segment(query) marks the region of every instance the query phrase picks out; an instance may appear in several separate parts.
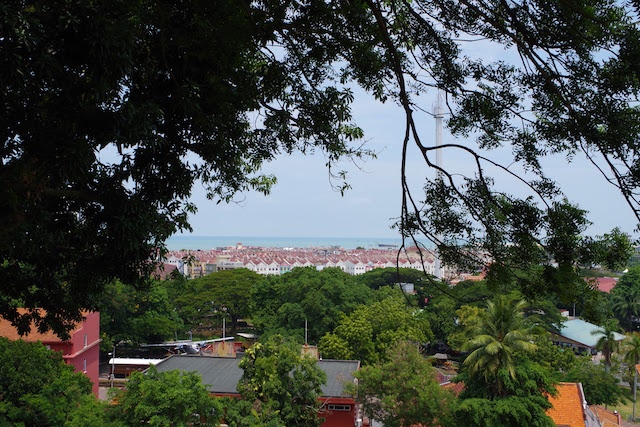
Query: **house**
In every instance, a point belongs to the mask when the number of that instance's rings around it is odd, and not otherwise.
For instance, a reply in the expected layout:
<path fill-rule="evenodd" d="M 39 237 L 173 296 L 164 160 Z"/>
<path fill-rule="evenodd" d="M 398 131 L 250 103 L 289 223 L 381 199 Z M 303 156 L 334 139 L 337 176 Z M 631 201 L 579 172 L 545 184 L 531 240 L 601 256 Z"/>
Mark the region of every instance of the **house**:
<path fill-rule="evenodd" d="M 600 421 L 597 416 L 587 405 L 581 383 L 560 383 L 556 385 L 557 392 L 557 396 L 549 396 L 549 402 L 554 406 L 547 410 L 547 414 L 554 422 L 558 427 L 602 427 L 610 424 L 605 424 L 606 421 Z"/>
<path fill-rule="evenodd" d="M 98 397 L 99 363 L 100 325 L 100 316 L 98 312 L 85 312 L 83 321 L 77 324 L 75 328 L 69 332 L 70 339 L 63 341 L 51 331 L 43 334 L 37 332 L 37 328 L 32 324 L 30 333 L 25 336 L 20 336 L 15 328 L 6 320 L 0 318 L 0 335 L 13 340 L 23 339 L 28 342 L 40 342 L 48 348 L 55 351 L 60 351 L 66 364 L 74 366 L 75 372 L 81 372 L 88 376 L 92 382 L 94 395 Z"/>
<path fill-rule="evenodd" d="M 593 278 L 587 279 L 588 282 L 593 284 L 599 291 L 606 293 L 610 293 L 617 283 L 618 279 L 610 277 L 600 277 L 598 278 Z"/>
<path fill-rule="evenodd" d="M 564 347 L 572 347 L 576 353 L 581 353 L 589 352 L 591 354 L 596 354 L 596 343 L 602 335 L 598 334 L 593 334 L 593 332 L 601 328 L 594 324 L 585 321 L 581 319 L 572 319 L 564 322 L 558 333 L 552 333 L 552 341 L 557 345 Z M 623 334 L 615 333 L 616 341 L 622 341 L 625 337 Z"/>
<path fill-rule="evenodd" d="M 359 361 L 325 360 L 317 361 L 319 367 L 326 373 L 327 383 L 322 386 L 322 395 L 320 399 L 322 403 L 322 410 L 321 415 L 325 420 L 321 427 L 353 427 L 356 423 L 358 412 L 358 406 L 354 398 L 346 395 L 345 390 L 345 384 L 354 382 L 354 372 L 359 369 Z M 173 355 L 156 365 L 157 371 L 162 372 L 177 370 L 199 373 L 209 392 L 215 396 L 239 396 L 236 387 L 243 374 L 243 370 L 239 366 L 240 358 L 224 358 L 193 355 Z"/>

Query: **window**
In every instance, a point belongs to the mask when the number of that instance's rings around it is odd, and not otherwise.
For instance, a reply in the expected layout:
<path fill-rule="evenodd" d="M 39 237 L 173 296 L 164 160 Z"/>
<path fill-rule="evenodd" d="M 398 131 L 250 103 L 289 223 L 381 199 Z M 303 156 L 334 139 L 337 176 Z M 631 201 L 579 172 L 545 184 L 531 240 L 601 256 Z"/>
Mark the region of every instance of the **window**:
<path fill-rule="evenodd" d="M 327 406 L 330 411 L 349 411 L 351 410 L 351 406 L 349 405 L 333 405 L 331 404 Z"/>
<path fill-rule="evenodd" d="M 84 334 L 84 347 L 87 347 L 88 345 L 88 339 L 87 334 Z"/>
<path fill-rule="evenodd" d="M 87 371 L 87 362 L 86 358 L 84 359 L 83 360 L 83 372 L 86 373 Z"/>

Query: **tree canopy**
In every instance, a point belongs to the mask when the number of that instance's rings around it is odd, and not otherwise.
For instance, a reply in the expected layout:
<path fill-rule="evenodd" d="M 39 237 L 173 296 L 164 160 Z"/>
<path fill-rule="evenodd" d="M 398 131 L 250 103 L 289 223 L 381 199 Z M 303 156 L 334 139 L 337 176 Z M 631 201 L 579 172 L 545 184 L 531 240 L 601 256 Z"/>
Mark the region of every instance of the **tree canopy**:
<path fill-rule="evenodd" d="M 109 410 L 114 418 L 122 422 L 124 426 L 137 426 L 141 424 L 146 424 L 152 426 L 174 426 L 178 427 L 195 426 L 219 426 L 222 415 L 220 406 L 209 394 L 197 373 L 176 371 L 160 372 L 153 366 L 145 373 L 134 372 L 127 383 L 127 388 L 116 395 L 114 404 Z"/>
<path fill-rule="evenodd" d="M 355 360 L 360 360 L 364 366 L 386 359 L 388 350 L 403 341 L 410 341 L 420 345 L 430 342 L 433 337 L 427 318 L 417 310 L 408 307 L 402 297 L 396 294 L 374 303 L 360 306 L 348 316 L 343 315 L 337 327 L 331 332 L 324 335 L 321 339 L 318 346 L 320 352 L 325 358 Z"/>
<path fill-rule="evenodd" d="M 357 399 L 361 402 L 364 413 L 390 427 L 433 426 L 449 425 L 447 422 L 452 410 L 453 394 L 439 385 L 435 378 L 435 370 L 431 364 L 419 351 L 417 345 L 407 342 L 400 342 L 396 347 L 388 348 L 388 361 L 362 367 L 355 375 L 359 381 L 355 387 Z"/>
<path fill-rule="evenodd" d="M 566 275 L 570 266 L 598 261 L 614 266 L 628 253 L 618 233 L 591 239 L 582 236 L 588 224 L 585 211 L 568 199 L 543 167 L 548 156 L 583 157 L 623 196 L 634 216 L 640 218 L 638 142 L 640 127 L 639 1 L 590 0 L 577 3 L 564 1 L 428 0 L 279 2 L 274 0 L 196 2 L 83 0 L 26 2 L 11 0 L 0 5 L 0 79 L 2 86 L 0 125 L 0 313 L 26 333 L 33 319 L 39 329 L 65 333 L 81 316 L 81 310 L 95 308 L 98 291 L 115 277 L 131 284 L 150 273 L 163 252 L 165 239 L 176 231 L 189 229 L 188 214 L 197 208 L 188 202 L 194 183 L 201 181 L 214 201 L 230 201 L 239 190 L 268 191 L 277 179 L 259 173 L 262 165 L 280 154 L 321 151 L 341 190 L 346 189 L 343 172 L 334 170 L 337 159 L 375 155 L 361 146 L 362 131 L 351 121 L 352 86 L 359 86 L 381 101 L 397 102 L 406 114 L 402 162 L 399 166 L 403 193 L 399 232 L 410 240 L 424 236 L 436 245 L 444 263 L 478 267 L 487 252 L 495 259 L 489 279 L 498 279 L 528 264 L 545 264 L 552 274 Z M 437 147 L 423 138 L 420 115 L 426 110 L 422 94 L 442 94 L 435 116 L 447 116 L 446 125 L 454 137 L 466 140 Z M 406 167 L 410 145 L 424 161 L 425 168 L 439 172 L 415 193 Z M 474 164 L 472 172 L 443 167 L 435 161 L 438 148 Z M 503 50 L 494 60 L 484 57 L 479 43 Z M 600 241 L 623 245 L 620 250 L 602 251 Z M 510 179 L 521 187 L 517 191 L 495 185 Z M 32 310 L 19 316 L 18 306 Z"/>
<path fill-rule="evenodd" d="M 77 404 L 84 399 L 93 397 L 91 382 L 88 377 L 80 373 L 74 373 L 73 367 L 65 364 L 61 353 L 50 350 L 40 343 L 30 343 L 20 340 L 14 342 L 0 336 L 0 394 L 3 398 L 0 402 L 0 425 L 42 426 L 62 426 L 76 415 Z"/>
<path fill-rule="evenodd" d="M 302 343 L 305 337 L 305 322 L 307 327 L 306 336 L 308 342 L 316 344 L 322 336 L 336 327 L 343 315 L 350 315 L 358 306 L 371 302 L 374 298 L 374 292 L 350 275 L 336 268 L 326 268 L 320 271 L 313 268 L 295 268 L 290 272 L 281 276 L 267 278 L 256 285 L 251 296 L 253 306 L 252 321 L 258 331 L 266 335 L 279 334 L 296 338 Z"/>
<path fill-rule="evenodd" d="M 293 425 L 304 427 L 319 427 L 323 420 L 319 415 L 321 407 L 320 397 L 322 385 L 326 383 L 326 374 L 319 368 L 315 359 L 302 355 L 298 343 L 285 340 L 282 336 L 274 335 L 263 343 L 258 343 L 246 351 L 240 365 L 244 372 L 237 388 L 242 398 L 226 400 L 225 422 L 232 427 L 256 426 L 281 427 Z"/>

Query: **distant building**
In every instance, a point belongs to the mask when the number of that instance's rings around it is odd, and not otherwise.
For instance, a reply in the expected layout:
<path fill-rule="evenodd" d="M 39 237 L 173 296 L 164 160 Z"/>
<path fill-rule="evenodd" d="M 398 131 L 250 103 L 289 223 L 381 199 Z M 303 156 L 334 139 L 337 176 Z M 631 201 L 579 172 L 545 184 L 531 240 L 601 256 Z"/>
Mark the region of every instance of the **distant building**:
<path fill-rule="evenodd" d="M 575 352 L 580 353 L 588 352 L 591 354 L 596 354 L 596 342 L 600 339 L 601 335 L 591 333 L 601 328 L 598 326 L 580 319 L 573 319 L 565 321 L 558 333 L 552 333 L 552 340 L 556 345 L 573 348 Z M 623 334 L 615 333 L 616 340 L 621 342 L 625 337 Z"/>
<path fill-rule="evenodd" d="M 70 334 L 70 340 L 62 341 L 52 331 L 44 334 L 39 333 L 33 324 L 31 328 L 32 332 L 25 336 L 21 337 L 10 323 L 4 319 L 0 319 L 0 335 L 13 340 L 23 339 L 28 342 L 40 342 L 48 348 L 54 351 L 60 351 L 66 364 L 74 366 L 75 371 L 83 373 L 89 377 L 93 384 L 93 393 L 98 397 L 99 363 L 100 325 L 100 316 L 98 312 L 88 312 L 84 314 L 85 320 L 77 324 Z"/>

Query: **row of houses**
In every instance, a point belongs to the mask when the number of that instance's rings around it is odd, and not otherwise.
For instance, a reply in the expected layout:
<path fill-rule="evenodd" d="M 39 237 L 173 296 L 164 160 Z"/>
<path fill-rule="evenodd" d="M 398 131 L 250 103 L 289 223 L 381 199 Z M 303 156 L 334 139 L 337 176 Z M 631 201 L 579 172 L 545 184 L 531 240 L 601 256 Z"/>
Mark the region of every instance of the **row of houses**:
<path fill-rule="evenodd" d="M 165 262 L 187 277 L 195 278 L 204 276 L 217 271 L 245 268 L 262 275 L 282 275 L 298 267 L 311 267 L 320 270 L 327 268 L 338 268 L 350 275 L 360 275 L 377 268 L 407 268 L 419 270 L 438 277 L 444 277 L 444 271 L 440 268 L 435 253 L 424 249 L 421 255 L 415 248 L 399 254 L 395 250 L 373 249 L 358 249 L 354 250 L 314 248 L 309 249 L 301 248 L 296 249 L 243 247 L 239 244 L 237 248 L 215 249 L 203 251 L 171 251 L 167 254 Z"/>

